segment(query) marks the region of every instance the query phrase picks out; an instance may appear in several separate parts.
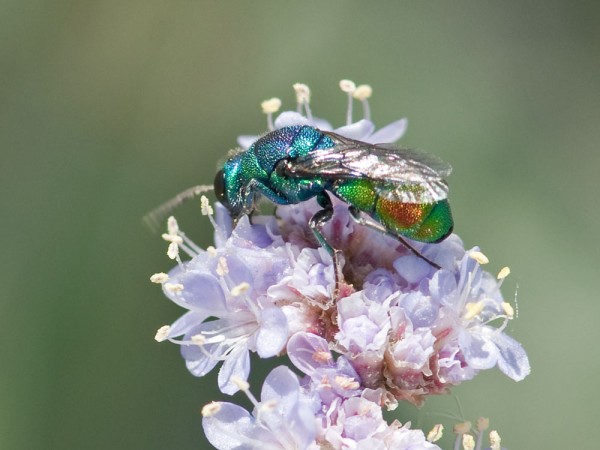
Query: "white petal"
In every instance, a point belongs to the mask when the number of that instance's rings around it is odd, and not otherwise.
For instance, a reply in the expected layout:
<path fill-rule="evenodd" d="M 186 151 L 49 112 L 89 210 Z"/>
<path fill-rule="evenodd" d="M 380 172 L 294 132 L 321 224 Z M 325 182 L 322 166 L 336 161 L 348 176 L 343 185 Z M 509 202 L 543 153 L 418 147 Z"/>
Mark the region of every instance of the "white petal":
<path fill-rule="evenodd" d="M 310 121 L 310 125 L 314 126 L 314 127 L 324 131 L 332 131 L 333 129 L 332 125 L 327 121 L 324 119 L 313 117 Z"/>
<path fill-rule="evenodd" d="M 241 135 L 237 137 L 237 142 L 239 146 L 246 150 L 259 138 L 259 136 L 251 135 Z"/>
<path fill-rule="evenodd" d="M 483 326 L 475 332 L 471 333 L 466 330 L 461 330 L 459 334 L 459 346 L 464 355 L 467 362 L 472 369 L 482 370 L 489 369 L 495 366 L 498 361 L 499 352 L 496 346 L 482 331 Z"/>
<path fill-rule="evenodd" d="M 364 141 L 372 134 L 375 128 L 374 125 L 370 120 L 362 119 L 350 125 L 345 126 L 335 129 L 334 132 L 342 136 L 352 139 Z"/>
<path fill-rule="evenodd" d="M 246 346 L 240 346 L 240 348 L 228 355 L 219 371 L 218 378 L 218 384 L 221 392 L 231 395 L 239 391 L 239 387 L 230 381 L 232 376 L 236 376 L 245 381 L 247 380 L 250 372 L 250 363 L 249 352 Z"/>
<path fill-rule="evenodd" d="M 527 356 L 522 346 L 512 338 L 503 333 L 499 333 L 495 331 L 490 331 L 491 338 L 498 348 L 500 354 L 498 360 L 498 366 L 501 371 L 515 381 L 520 381 L 526 377 L 530 372 L 530 364 Z"/>
<path fill-rule="evenodd" d="M 288 335 L 288 329 L 287 318 L 279 307 L 264 309 L 260 317 L 260 329 L 256 338 L 256 347 L 258 355 L 262 358 L 268 358 L 276 355 L 282 350 L 286 343 Z"/>
<path fill-rule="evenodd" d="M 174 337 L 182 335 L 188 332 L 192 327 L 200 325 L 211 313 L 205 312 L 189 311 L 174 322 L 171 326 L 169 337 Z"/>
<path fill-rule="evenodd" d="M 405 134 L 408 122 L 407 123 L 407 119 L 401 119 L 391 123 L 375 132 L 370 136 L 366 140 L 366 142 L 375 144 L 380 143 L 392 143 L 398 140 Z"/>
<path fill-rule="evenodd" d="M 223 402 L 219 404 L 219 411 L 202 419 L 202 423 L 205 434 L 210 443 L 216 448 L 223 450 L 243 450 L 250 449 L 247 436 L 253 431 L 255 425 L 254 420 L 246 410 L 234 404 Z"/>
<path fill-rule="evenodd" d="M 302 125 L 310 125 L 309 120 L 305 117 L 298 113 L 293 111 L 285 111 L 280 114 L 275 121 L 274 124 L 275 129 L 277 129 L 289 126 Z"/>

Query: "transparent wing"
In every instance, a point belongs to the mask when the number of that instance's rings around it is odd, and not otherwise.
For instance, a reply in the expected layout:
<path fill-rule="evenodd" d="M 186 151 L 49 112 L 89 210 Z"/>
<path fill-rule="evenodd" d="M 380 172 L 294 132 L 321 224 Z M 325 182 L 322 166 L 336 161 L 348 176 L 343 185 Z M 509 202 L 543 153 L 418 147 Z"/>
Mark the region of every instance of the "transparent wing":
<path fill-rule="evenodd" d="M 379 194 L 391 199 L 408 203 L 427 203 L 441 200 L 447 197 L 448 187 L 444 180 L 451 172 L 451 166 L 435 156 L 416 150 L 398 148 L 390 144 L 372 144 L 345 138 L 334 133 L 325 132 L 336 143 L 333 148 L 313 151 L 290 162 L 288 168 L 290 175 L 299 177 L 316 176 L 336 179 L 359 178 L 367 178 L 373 181 Z"/>

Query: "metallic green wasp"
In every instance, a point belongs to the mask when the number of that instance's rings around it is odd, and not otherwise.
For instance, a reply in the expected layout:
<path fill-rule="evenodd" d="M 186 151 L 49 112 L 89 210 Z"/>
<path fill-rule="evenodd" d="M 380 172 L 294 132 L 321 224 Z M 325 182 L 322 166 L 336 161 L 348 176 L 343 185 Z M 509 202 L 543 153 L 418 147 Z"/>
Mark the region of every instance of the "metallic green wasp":
<path fill-rule="evenodd" d="M 214 189 L 218 199 L 230 212 L 234 221 L 254 210 L 258 197 L 263 196 L 277 204 L 296 204 L 315 197 L 322 208 L 310 219 L 309 224 L 318 242 L 335 258 L 338 250 L 333 248 L 323 236 L 321 229 L 333 216 L 333 208 L 329 192 L 347 203 L 352 217 L 361 224 L 396 238 L 418 256 L 439 269 L 439 266 L 418 253 L 404 238 L 430 243 L 440 242 L 452 232 L 453 222 L 449 204 L 447 200 L 448 187 L 444 179 L 451 173 L 451 167 L 436 157 L 420 151 L 401 149 L 385 144 L 371 144 L 350 139 L 306 125 L 286 127 L 270 132 L 259 139 L 248 149 L 230 158 L 215 177 Z"/>

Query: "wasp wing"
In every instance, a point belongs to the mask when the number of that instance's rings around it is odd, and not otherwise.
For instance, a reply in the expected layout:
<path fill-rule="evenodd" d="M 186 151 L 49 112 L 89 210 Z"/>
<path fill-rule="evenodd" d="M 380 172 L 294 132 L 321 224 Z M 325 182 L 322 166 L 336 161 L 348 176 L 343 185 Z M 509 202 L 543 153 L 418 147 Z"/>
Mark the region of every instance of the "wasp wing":
<path fill-rule="evenodd" d="M 444 180 L 451 172 L 451 166 L 440 159 L 422 151 L 399 148 L 389 144 L 371 144 L 342 137 L 334 133 L 325 132 L 335 143 L 333 148 L 313 151 L 290 162 L 288 169 L 293 177 L 320 176 L 334 179 L 365 178 L 371 180 L 380 195 L 398 201 L 409 203 L 429 203 L 445 199 L 448 193 L 448 187 Z"/>

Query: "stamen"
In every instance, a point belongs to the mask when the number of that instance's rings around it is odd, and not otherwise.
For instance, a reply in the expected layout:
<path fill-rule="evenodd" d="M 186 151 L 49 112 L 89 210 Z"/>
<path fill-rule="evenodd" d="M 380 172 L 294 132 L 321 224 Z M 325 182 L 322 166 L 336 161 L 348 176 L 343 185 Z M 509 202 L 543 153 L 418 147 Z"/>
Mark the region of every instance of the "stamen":
<path fill-rule="evenodd" d="M 352 120 L 353 94 L 356 89 L 355 83 L 350 80 L 342 79 L 339 84 L 340 88 L 343 92 L 348 93 L 348 105 L 346 121 L 346 125 L 352 125 Z"/>
<path fill-rule="evenodd" d="M 173 242 L 172 241 L 169 245 L 168 249 L 167 254 L 170 259 L 174 260 L 178 259 L 179 255 L 179 248 L 177 243 Z"/>
<path fill-rule="evenodd" d="M 189 256 L 193 258 L 194 257 L 198 255 L 202 252 L 202 249 L 198 246 L 190 239 L 187 236 L 184 232 L 180 231 L 178 235 L 182 238 L 186 245 L 180 245 L 181 248 L 188 253 Z"/>
<path fill-rule="evenodd" d="M 270 99 L 266 100 L 261 103 L 261 107 L 264 114 L 269 114 L 277 112 L 280 108 L 282 104 L 281 100 L 275 97 Z"/>
<path fill-rule="evenodd" d="M 277 112 L 280 108 L 282 103 L 280 99 L 275 97 L 270 99 L 266 100 L 261 103 L 262 112 L 267 115 L 267 123 L 269 132 L 274 130 L 273 113 Z"/>
<path fill-rule="evenodd" d="M 331 384 L 329 378 L 325 375 L 324 375 L 321 380 L 320 383 L 321 387 L 326 388 L 331 388 Z"/>
<path fill-rule="evenodd" d="M 511 272 L 509 267 L 506 266 L 501 269 L 498 274 L 497 277 L 498 280 L 502 280 L 508 276 Z"/>
<path fill-rule="evenodd" d="M 465 434 L 470 432 L 471 430 L 472 425 L 470 421 L 466 421 L 464 422 L 455 424 L 453 430 L 454 433 L 460 435 Z"/>
<path fill-rule="evenodd" d="M 491 450 L 501 450 L 501 439 L 497 431 L 496 430 L 492 430 L 489 435 L 490 441 L 490 446 Z"/>
<path fill-rule="evenodd" d="M 261 403 L 259 407 L 259 414 L 262 413 L 267 413 L 273 411 L 277 406 L 277 401 L 274 399 L 272 399 Z"/>
<path fill-rule="evenodd" d="M 242 379 L 236 375 L 232 375 L 229 380 L 239 388 L 239 390 L 243 392 L 246 396 L 259 411 L 260 413 L 260 403 L 256 399 L 250 390 L 250 383 Z"/>
<path fill-rule="evenodd" d="M 155 340 L 158 342 L 161 342 L 167 339 L 171 329 L 172 328 L 168 325 L 167 325 L 160 327 L 155 336 Z"/>
<path fill-rule="evenodd" d="M 436 424 L 430 431 L 427 436 L 427 441 L 433 443 L 437 441 L 442 438 L 443 434 L 443 430 L 444 428 L 442 424 Z"/>
<path fill-rule="evenodd" d="M 211 402 L 203 407 L 201 411 L 202 416 L 205 417 L 209 417 L 217 413 L 221 410 L 221 404 L 218 402 Z"/>
<path fill-rule="evenodd" d="M 467 312 L 464 316 L 465 321 L 466 320 L 470 320 L 477 316 L 484 308 L 484 302 L 483 300 L 475 303 L 467 303 L 465 306 L 465 310 L 466 308 Z"/>
<path fill-rule="evenodd" d="M 225 257 L 220 257 L 217 264 L 216 273 L 220 276 L 222 277 L 229 273 L 229 267 L 228 269 L 227 261 Z"/>
<path fill-rule="evenodd" d="M 161 284 L 166 283 L 164 282 L 168 281 L 169 277 L 166 273 L 157 273 L 153 274 L 150 278 L 151 283 Z"/>
<path fill-rule="evenodd" d="M 193 344 L 198 346 L 199 347 L 203 347 L 206 343 L 206 339 L 204 335 L 200 334 L 197 334 L 193 336 L 192 335 L 191 340 Z"/>
<path fill-rule="evenodd" d="M 310 100 L 310 91 L 309 87 L 305 84 L 301 83 L 297 83 L 293 85 L 296 94 L 297 104 L 297 112 L 302 114 L 302 106 L 305 110 L 306 116 L 309 120 L 312 120 L 312 114 L 309 106 Z"/>
<path fill-rule="evenodd" d="M 214 257 L 218 255 L 216 248 L 213 246 L 208 246 L 206 249 L 207 253 L 211 256 Z"/>
<path fill-rule="evenodd" d="M 200 200 L 201 200 L 201 211 L 202 215 L 208 216 L 212 216 L 214 213 L 213 209 L 207 197 L 203 195 Z"/>
<path fill-rule="evenodd" d="M 514 318 L 515 312 L 512 306 L 507 302 L 503 302 L 502 305 L 502 307 L 507 317 L 511 319 Z"/>
<path fill-rule="evenodd" d="M 475 446 L 475 441 L 472 435 L 470 434 L 464 434 L 462 437 L 462 441 L 463 449 L 466 450 L 474 450 Z"/>
<path fill-rule="evenodd" d="M 489 263 L 489 260 L 486 255 L 479 251 L 472 251 L 469 253 L 469 257 L 473 259 L 479 263 L 481 265 L 483 265 Z"/>
<path fill-rule="evenodd" d="M 179 236 L 176 234 L 169 234 L 165 233 L 160 236 L 166 241 L 179 245 L 183 243 L 183 239 Z"/>
<path fill-rule="evenodd" d="M 230 381 L 242 391 L 246 393 L 247 392 L 249 391 L 249 387 L 250 387 L 249 383 L 238 376 L 235 375 L 231 376 Z"/>
<path fill-rule="evenodd" d="M 487 430 L 489 427 L 489 419 L 487 418 L 480 417 L 477 421 L 477 431 L 478 429 L 477 438 L 477 444 L 476 446 L 477 450 L 481 450 L 482 449 L 483 437 L 483 431 Z"/>
<path fill-rule="evenodd" d="M 317 351 L 313 353 L 312 358 L 313 360 L 317 362 L 322 363 L 330 362 L 333 358 L 330 352 L 326 351 Z"/>
<path fill-rule="evenodd" d="M 180 292 L 184 290 L 184 286 L 182 284 L 178 284 L 166 283 L 164 286 L 166 290 L 170 291 L 168 292 L 176 293 Z"/>
<path fill-rule="evenodd" d="M 463 435 L 469 432 L 471 428 L 471 423 L 468 421 L 460 423 L 459 423 L 454 426 L 453 431 L 456 435 L 456 437 L 454 445 L 454 450 L 458 450 L 462 440 L 462 435 Z"/>
<path fill-rule="evenodd" d="M 480 432 L 484 431 L 489 428 L 489 422 L 490 424 L 489 418 L 480 417 L 477 421 L 476 424 L 477 430 Z"/>
<path fill-rule="evenodd" d="M 368 100 L 372 95 L 372 90 L 371 86 L 367 85 L 359 85 L 353 93 L 353 97 L 361 102 L 363 106 L 363 115 L 365 120 L 371 120 L 370 108 L 369 105 Z"/>
<path fill-rule="evenodd" d="M 310 91 L 309 87 L 305 84 L 301 83 L 296 83 L 293 85 L 293 89 L 295 90 L 297 102 L 298 104 L 302 105 L 305 103 L 310 101 Z"/>
<path fill-rule="evenodd" d="M 174 216 L 169 216 L 167 220 L 167 226 L 168 234 L 171 235 L 177 235 L 179 231 L 178 223 Z"/>
<path fill-rule="evenodd" d="M 246 292 L 250 289 L 250 284 L 246 282 L 243 282 L 233 287 L 230 292 L 231 292 L 232 296 L 237 297 Z"/>
<path fill-rule="evenodd" d="M 335 379 L 336 383 L 342 387 L 343 389 L 348 390 L 358 389 L 360 387 L 360 383 L 357 382 L 354 378 L 343 376 L 336 376 Z"/>

